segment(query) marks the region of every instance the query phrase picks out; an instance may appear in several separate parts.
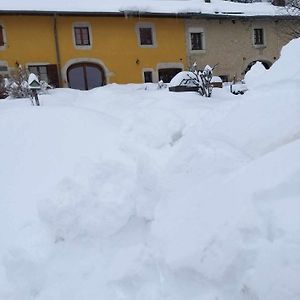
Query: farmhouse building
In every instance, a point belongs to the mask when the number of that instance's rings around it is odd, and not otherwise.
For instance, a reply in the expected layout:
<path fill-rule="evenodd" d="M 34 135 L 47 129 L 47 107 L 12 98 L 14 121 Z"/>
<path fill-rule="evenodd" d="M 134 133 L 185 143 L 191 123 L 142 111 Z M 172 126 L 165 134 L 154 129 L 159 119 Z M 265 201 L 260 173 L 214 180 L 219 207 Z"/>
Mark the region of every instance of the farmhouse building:
<path fill-rule="evenodd" d="M 134 0 L 114 1 L 89 0 L 83 1 L 77 0 L 72 2 L 72 6 L 54 0 L 46 4 L 37 0 L 35 7 L 32 2 L 12 0 L 0 5 L 0 75 L 6 76 L 19 65 L 26 66 L 29 70 L 56 87 L 68 87 L 85 90 L 110 83 L 127 83 L 156 82 L 160 80 L 167 82 L 178 72 L 191 66 L 195 61 L 201 70 L 206 64 L 213 65 L 218 64 L 214 72 L 226 81 L 242 77 L 255 61 L 261 61 L 268 68 L 276 61 L 283 45 L 288 42 L 289 36 L 283 34 L 281 29 L 288 20 L 294 18 L 288 15 L 284 7 L 278 7 L 268 3 L 243 4 L 217 0 L 207 3 L 203 0 L 175 1 Z"/>

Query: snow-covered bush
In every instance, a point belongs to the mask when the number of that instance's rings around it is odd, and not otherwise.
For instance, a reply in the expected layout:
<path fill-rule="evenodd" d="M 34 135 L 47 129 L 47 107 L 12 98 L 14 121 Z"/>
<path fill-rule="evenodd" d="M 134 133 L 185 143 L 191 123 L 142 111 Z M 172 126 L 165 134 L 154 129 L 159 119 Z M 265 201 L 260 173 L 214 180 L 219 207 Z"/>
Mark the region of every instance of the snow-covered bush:
<path fill-rule="evenodd" d="M 27 69 L 20 65 L 16 70 L 12 71 L 12 72 L 10 76 L 6 81 L 5 88 L 8 95 L 12 98 L 26 98 L 30 97 L 30 92 L 27 81 L 28 79 L 28 74 Z"/>
<path fill-rule="evenodd" d="M 21 65 L 19 65 L 11 74 L 5 81 L 4 85 L 5 91 L 6 94 L 12 98 L 27 98 L 32 97 L 32 92 L 29 87 L 28 83 L 29 73 L 27 69 Z M 47 91 L 47 89 L 54 88 L 45 81 L 39 81 L 40 85 L 40 90 L 37 92 L 40 94 L 45 94 Z M 1 87 L 0 90 L 1 92 Z"/>
<path fill-rule="evenodd" d="M 5 79 L 4 77 L 0 75 L 0 99 L 6 98 L 7 96 L 6 90 L 5 87 Z"/>

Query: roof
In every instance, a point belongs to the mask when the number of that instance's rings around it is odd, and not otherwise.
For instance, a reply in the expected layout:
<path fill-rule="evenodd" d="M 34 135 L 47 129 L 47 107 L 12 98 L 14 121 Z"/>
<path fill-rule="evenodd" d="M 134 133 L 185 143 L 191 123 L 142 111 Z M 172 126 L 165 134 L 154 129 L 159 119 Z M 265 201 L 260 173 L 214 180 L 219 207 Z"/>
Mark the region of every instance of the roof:
<path fill-rule="evenodd" d="M 204 0 L 108 0 L 47 0 L 43 1 L 37 0 L 8 0 L 6 1 L 1 1 L 0 8 L 0 13 L 13 14 L 17 13 L 38 14 L 66 14 L 123 15 L 129 14 L 151 16 L 192 16 L 231 17 L 250 17 L 269 16 L 286 17 L 289 15 L 286 8 L 274 6 L 268 2 L 252 3 L 239 3 L 220 0 L 211 0 L 211 3 L 205 3 Z"/>

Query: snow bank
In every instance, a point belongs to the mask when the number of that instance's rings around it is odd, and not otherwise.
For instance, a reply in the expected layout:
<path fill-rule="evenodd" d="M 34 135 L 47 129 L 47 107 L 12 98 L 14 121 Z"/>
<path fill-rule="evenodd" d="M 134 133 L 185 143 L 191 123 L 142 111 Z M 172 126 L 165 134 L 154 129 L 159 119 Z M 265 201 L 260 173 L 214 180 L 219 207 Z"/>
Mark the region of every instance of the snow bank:
<path fill-rule="evenodd" d="M 0 100 L 0 299 L 12 300 L 95 299 L 196 300 L 268 300 L 299 300 L 300 256 L 299 188 L 300 164 L 300 121 L 299 85 L 290 78 L 298 78 L 294 60 L 286 56 L 298 54 L 298 43 L 297 39 L 285 48 L 279 61 L 268 71 L 274 81 L 251 90 L 242 97 L 233 96 L 227 89 L 217 89 L 209 100 L 201 97 L 196 93 L 172 93 L 165 89 L 147 88 L 143 85 L 110 85 L 87 92 L 58 89 L 41 96 L 41 107 L 32 107 L 29 100 Z M 279 68 L 280 64 L 293 73 L 283 75 Z M 285 77 L 278 86 L 277 79 Z"/>
<path fill-rule="evenodd" d="M 256 63 L 245 76 L 245 79 L 248 85 L 249 80 L 249 87 L 256 88 L 261 88 L 267 85 L 273 85 L 274 87 L 278 86 L 278 89 L 282 88 L 286 84 L 297 84 L 300 80 L 300 69 L 299 64 L 295 63 L 295 58 L 300 52 L 300 37 L 291 41 L 285 46 L 281 50 L 280 58 L 273 64 L 269 70 L 263 70 L 261 65 Z"/>
<path fill-rule="evenodd" d="M 266 76 L 266 71 L 267 71 L 263 64 L 260 62 L 256 62 L 245 75 L 244 79 L 247 85 L 248 86 L 246 87 L 251 89 L 256 87 L 256 86 L 261 84 L 260 80 L 265 76 Z"/>

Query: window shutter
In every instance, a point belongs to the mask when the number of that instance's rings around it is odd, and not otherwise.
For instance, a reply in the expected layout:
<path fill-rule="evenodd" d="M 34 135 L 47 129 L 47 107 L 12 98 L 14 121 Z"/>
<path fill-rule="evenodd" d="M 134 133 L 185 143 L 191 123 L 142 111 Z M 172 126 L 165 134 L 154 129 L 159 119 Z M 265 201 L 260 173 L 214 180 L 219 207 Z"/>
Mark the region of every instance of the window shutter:
<path fill-rule="evenodd" d="M 47 65 L 47 72 L 48 76 L 49 84 L 50 85 L 56 88 L 60 87 L 59 86 L 59 82 L 58 73 L 57 65 L 53 64 L 49 64 L 51 65 Z"/>
<path fill-rule="evenodd" d="M 2 25 L 0 25 L 0 46 L 4 46 L 4 38 L 3 29 Z"/>

